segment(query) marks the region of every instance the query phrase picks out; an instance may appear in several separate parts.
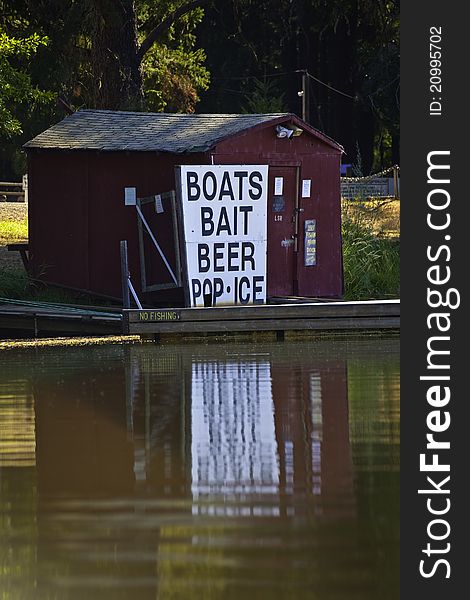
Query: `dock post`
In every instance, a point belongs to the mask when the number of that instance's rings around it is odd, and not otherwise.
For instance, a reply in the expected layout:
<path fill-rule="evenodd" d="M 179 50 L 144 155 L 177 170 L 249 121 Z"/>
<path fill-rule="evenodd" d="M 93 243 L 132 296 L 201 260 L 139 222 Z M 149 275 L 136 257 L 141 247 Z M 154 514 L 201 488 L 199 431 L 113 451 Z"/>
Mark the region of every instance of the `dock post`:
<path fill-rule="evenodd" d="M 121 269 L 122 289 L 123 309 L 130 309 L 130 297 L 128 281 L 129 277 L 128 259 L 127 248 L 127 240 L 120 240 L 120 251 Z"/>

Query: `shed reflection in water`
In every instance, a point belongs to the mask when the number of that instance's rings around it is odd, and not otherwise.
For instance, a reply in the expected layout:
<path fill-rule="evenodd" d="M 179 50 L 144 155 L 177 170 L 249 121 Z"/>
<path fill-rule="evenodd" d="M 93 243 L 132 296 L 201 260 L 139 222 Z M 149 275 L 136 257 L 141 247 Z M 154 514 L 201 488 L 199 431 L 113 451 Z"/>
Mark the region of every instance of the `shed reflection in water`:
<path fill-rule="evenodd" d="M 17 354 L 3 357 L 2 383 L 27 397 L 27 402 L 9 401 L 9 415 L 15 406 L 34 405 L 36 441 L 35 462 L 2 461 L 0 441 L 1 567 L 0 591 L 10 598 L 237 598 L 242 594 L 249 598 L 398 598 L 398 339 L 363 342 L 325 342 L 266 345 L 109 347 L 45 352 L 39 355 Z M 4 423 L 5 407 L 0 402 L 0 423 Z M 25 375 L 25 358 L 31 371 Z"/>

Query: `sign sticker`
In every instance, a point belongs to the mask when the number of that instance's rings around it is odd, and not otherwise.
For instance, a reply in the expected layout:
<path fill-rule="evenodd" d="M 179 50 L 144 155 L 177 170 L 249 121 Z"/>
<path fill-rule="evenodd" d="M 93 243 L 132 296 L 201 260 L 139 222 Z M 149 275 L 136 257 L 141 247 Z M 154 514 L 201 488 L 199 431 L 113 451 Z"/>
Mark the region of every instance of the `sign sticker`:
<path fill-rule="evenodd" d="M 283 177 L 275 177 L 274 182 L 274 194 L 275 196 L 282 195 L 283 193 Z"/>
<path fill-rule="evenodd" d="M 316 219 L 306 220 L 304 226 L 304 266 L 315 266 L 317 263 L 317 257 L 316 252 L 317 248 L 316 225 Z"/>
<path fill-rule="evenodd" d="M 311 196 L 311 180 L 309 179 L 305 179 L 303 180 L 302 181 L 302 198 L 310 198 Z"/>

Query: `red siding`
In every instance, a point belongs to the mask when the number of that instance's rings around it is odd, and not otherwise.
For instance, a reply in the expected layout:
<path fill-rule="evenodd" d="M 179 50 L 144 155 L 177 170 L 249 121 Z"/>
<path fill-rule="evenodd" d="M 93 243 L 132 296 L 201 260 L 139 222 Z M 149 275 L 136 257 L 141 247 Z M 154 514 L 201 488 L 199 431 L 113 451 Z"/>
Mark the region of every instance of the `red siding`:
<path fill-rule="evenodd" d="M 217 145 L 214 161 L 226 164 L 267 164 L 281 166 L 300 166 L 299 177 L 300 186 L 303 179 L 311 179 L 311 197 L 307 199 L 300 198 L 298 207 L 304 210 L 299 213 L 299 229 L 297 267 L 298 295 L 305 296 L 336 297 L 342 295 L 343 287 L 341 249 L 340 151 L 304 132 L 300 137 L 278 138 L 272 126 L 233 138 Z M 304 267 L 304 222 L 311 219 L 317 219 L 317 266 Z M 280 256 L 285 252 L 281 246 L 275 255 L 271 246 L 271 257 L 268 252 L 268 274 L 279 265 Z M 283 289 L 276 290 L 270 289 L 272 295 L 283 295 Z M 272 194 L 272 190 L 268 190 L 268 199 Z"/>
<path fill-rule="evenodd" d="M 83 154 L 40 152 L 30 157 L 28 168 L 29 178 L 29 234 L 30 254 L 34 275 L 42 280 L 61 284 L 65 286 L 88 289 L 89 281 L 87 264 L 88 260 L 88 156 Z"/>

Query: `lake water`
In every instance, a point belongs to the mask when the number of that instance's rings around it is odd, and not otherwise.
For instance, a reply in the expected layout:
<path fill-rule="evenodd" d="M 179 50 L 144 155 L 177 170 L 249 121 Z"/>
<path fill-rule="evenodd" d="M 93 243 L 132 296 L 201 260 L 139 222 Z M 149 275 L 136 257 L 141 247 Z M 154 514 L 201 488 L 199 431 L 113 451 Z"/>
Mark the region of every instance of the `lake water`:
<path fill-rule="evenodd" d="M 399 598 L 399 339 L 390 337 L 342 341 L 287 342 L 268 344 L 106 346 L 5 352 L 0 355 L 0 598 L 5 600 L 82 599 L 167 599 L 202 600 L 261 599 L 382 600 Z"/>

